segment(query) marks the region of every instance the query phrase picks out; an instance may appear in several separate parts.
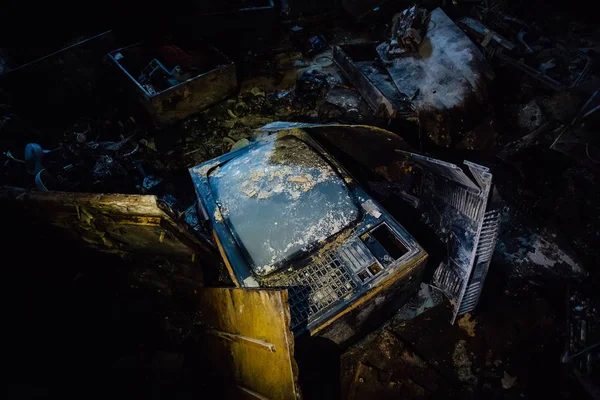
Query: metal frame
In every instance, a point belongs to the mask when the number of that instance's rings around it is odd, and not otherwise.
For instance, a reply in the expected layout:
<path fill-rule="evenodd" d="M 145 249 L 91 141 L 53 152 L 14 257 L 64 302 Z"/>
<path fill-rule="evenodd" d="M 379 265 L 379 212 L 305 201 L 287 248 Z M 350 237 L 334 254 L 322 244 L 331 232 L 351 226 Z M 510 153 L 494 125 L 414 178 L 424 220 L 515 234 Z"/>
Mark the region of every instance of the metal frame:
<path fill-rule="evenodd" d="M 451 301 L 453 309 L 452 324 L 457 317 L 473 310 L 478 303 L 491 260 L 499 230 L 501 209 L 499 199 L 492 195 L 492 175 L 486 167 L 465 160 L 466 171 L 456 165 L 406 151 L 395 150 L 413 162 L 421 166 L 423 170 L 423 179 L 419 208 L 423 213 L 424 222 L 434 230 L 438 236 L 447 246 L 448 252 L 444 260 L 434 273 L 433 285 L 442 290 Z M 472 180 L 465 172 L 470 172 Z"/>

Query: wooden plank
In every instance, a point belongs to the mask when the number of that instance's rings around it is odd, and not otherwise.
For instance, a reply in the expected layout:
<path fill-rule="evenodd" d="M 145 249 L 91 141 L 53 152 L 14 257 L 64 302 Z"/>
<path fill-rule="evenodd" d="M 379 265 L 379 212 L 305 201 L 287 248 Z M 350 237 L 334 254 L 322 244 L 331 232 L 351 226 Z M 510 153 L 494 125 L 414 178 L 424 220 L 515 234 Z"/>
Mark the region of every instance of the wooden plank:
<path fill-rule="evenodd" d="M 96 211 L 104 214 L 119 215 L 164 217 L 164 212 L 157 207 L 156 197 L 149 195 L 102 194 L 66 192 L 46 192 L 30 191 L 18 188 L 7 188 L 0 191 L 0 199 L 6 200 L 10 199 L 14 199 L 25 204 L 38 205 L 41 207 L 51 207 L 54 212 L 63 211 L 71 212 L 77 207 L 92 208 Z"/>
<path fill-rule="evenodd" d="M 216 254 L 210 247 L 199 239 L 182 224 L 158 207 L 157 197 L 148 195 L 98 194 L 62 192 L 38 192 L 15 188 L 0 189 L 0 203 L 5 206 L 26 210 L 30 214 L 59 228 L 101 251 L 116 253 L 144 253 L 176 257 L 187 260 L 195 260 L 197 256 L 210 261 L 216 260 Z"/>
<path fill-rule="evenodd" d="M 205 344 L 212 354 L 209 357 L 221 376 L 229 377 L 246 398 L 251 397 L 261 399 L 300 399 L 301 395 L 297 381 L 297 367 L 293 357 L 294 345 L 294 338 L 290 328 L 290 313 L 287 301 L 287 291 L 226 288 L 203 288 L 199 294 L 199 308 L 207 334 Z"/>
<path fill-rule="evenodd" d="M 218 236 L 213 229 L 213 239 L 216 244 L 223 261 L 225 265 L 230 278 L 233 283 L 235 287 L 241 287 L 241 286 L 238 280 L 223 248 Z"/>

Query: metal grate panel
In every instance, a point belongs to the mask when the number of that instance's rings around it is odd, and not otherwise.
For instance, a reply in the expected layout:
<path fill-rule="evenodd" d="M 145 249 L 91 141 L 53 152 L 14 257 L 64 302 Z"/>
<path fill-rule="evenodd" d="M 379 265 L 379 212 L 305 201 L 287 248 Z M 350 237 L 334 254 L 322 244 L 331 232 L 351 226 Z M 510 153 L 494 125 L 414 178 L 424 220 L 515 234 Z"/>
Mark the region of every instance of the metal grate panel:
<path fill-rule="evenodd" d="M 482 210 L 482 205 L 484 201 L 480 195 L 473 193 L 461 186 L 453 182 L 440 179 L 436 179 L 436 187 L 439 190 L 434 194 L 445 202 L 459 211 L 463 213 L 468 217 L 475 220 L 478 219 Z"/>
<path fill-rule="evenodd" d="M 481 292 L 481 282 L 475 282 L 467 287 L 467 289 L 463 297 L 458 313 L 458 315 L 462 315 L 467 313 L 473 310 L 477 304 L 479 299 L 479 296 Z"/>
<path fill-rule="evenodd" d="M 500 210 L 492 210 L 485 213 L 480 236 L 476 252 L 476 264 L 459 308 L 458 315 L 467 313 L 473 310 L 477 304 L 483 288 L 483 283 L 487 274 L 495 246 L 499 230 L 501 217 Z"/>
<path fill-rule="evenodd" d="M 288 290 L 291 315 L 291 325 L 292 329 L 303 323 L 307 322 L 314 316 L 355 291 L 358 285 L 352 279 L 342 264 L 342 262 L 335 253 L 329 253 L 322 257 L 320 261 L 314 262 L 288 275 L 285 282 L 280 282 L 282 286 L 286 286 Z"/>
<path fill-rule="evenodd" d="M 458 296 L 460 291 L 462 282 L 463 282 L 461 278 L 452 268 L 448 267 L 443 263 L 434 273 L 433 279 L 433 283 L 436 287 L 441 288 L 448 294 L 454 296 Z"/>
<path fill-rule="evenodd" d="M 486 213 L 484 219 L 477 250 L 478 262 L 485 262 L 491 260 L 499 231 L 500 223 L 500 210 L 494 210 Z"/>

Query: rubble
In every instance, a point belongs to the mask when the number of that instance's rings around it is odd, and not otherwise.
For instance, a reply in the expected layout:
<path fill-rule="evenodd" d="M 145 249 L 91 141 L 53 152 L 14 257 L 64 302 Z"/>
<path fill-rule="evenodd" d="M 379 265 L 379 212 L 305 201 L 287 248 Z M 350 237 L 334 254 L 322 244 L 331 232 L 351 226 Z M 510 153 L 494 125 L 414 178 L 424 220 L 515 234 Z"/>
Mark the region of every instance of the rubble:
<path fill-rule="evenodd" d="M 401 56 L 407 52 L 417 52 L 419 46 L 425 36 L 428 23 L 428 12 L 416 5 L 393 16 L 390 37 L 389 41 L 378 50 L 381 53 L 385 53 L 387 57 L 384 61 Z"/>
<path fill-rule="evenodd" d="M 541 229 L 520 213 L 508 210 L 504 213 L 503 218 L 504 223 L 501 229 L 496 254 L 498 264 L 503 266 L 519 276 L 524 277 L 561 277 L 582 278 L 587 276 L 587 271 L 583 268 L 579 259 L 561 234 L 555 229 L 548 227 Z"/>
<path fill-rule="evenodd" d="M 502 379 L 501 378 L 502 387 L 505 389 L 509 389 L 516 385 L 517 379 L 516 377 L 512 377 L 505 371 L 504 370 L 504 375 Z"/>
<path fill-rule="evenodd" d="M 465 330 L 469 336 L 474 337 L 475 335 L 475 327 L 477 326 L 477 322 L 473 318 L 471 314 L 468 313 L 458 320 L 458 324 L 461 328 Z"/>
<path fill-rule="evenodd" d="M 468 32 L 477 37 L 489 56 L 496 57 L 505 63 L 524 72 L 548 87 L 558 91 L 578 86 L 586 77 L 590 70 L 592 62 L 589 57 L 578 49 L 565 48 L 542 34 L 533 27 L 516 18 L 490 7 L 481 9 L 481 21 L 468 17 L 460 19 L 460 23 Z M 483 24 L 489 23 L 491 28 Z"/>
<path fill-rule="evenodd" d="M 9 248 L 36 247 L 8 277 L 18 304 L 45 303 L 6 317 L 28 331 L 37 332 L 36 320 L 62 334 L 65 321 L 89 321 L 81 332 L 71 323 L 74 335 L 104 346 L 89 359 L 119 367 L 118 379 L 131 385 L 130 367 L 141 368 L 139 381 L 156 381 L 165 397 L 195 394 L 206 387 L 237 388 L 258 398 L 280 398 L 207 367 L 206 361 L 223 359 L 203 336 L 211 316 L 198 313 L 198 292 L 207 287 L 228 287 L 231 309 L 218 321 L 232 323 L 210 343 L 248 347 L 248 359 L 233 351 L 227 360 L 241 372 L 265 360 L 251 352 L 264 351 L 286 358 L 292 373 L 285 384 L 295 384 L 294 358 L 298 359 L 300 385 L 306 398 L 324 388 L 332 398 L 500 398 L 598 395 L 597 262 L 600 252 L 599 142 L 598 27 L 587 22 L 579 6 L 560 9 L 499 1 L 414 4 L 370 1 L 313 2 L 228 0 L 187 10 L 184 18 L 162 16 L 158 25 L 145 14 L 126 19 L 131 26 L 93 36 L 73 36 L 48 50 L 0 48 L 0 195 Z M 249 317 L 247 296 L 266 294 L 280 293 L 279 324 L 265 327 L 283 332 L 287 343 L 314 342 L 317 350 L 274 345 L 260 335 L 244 335 L 233 315 Z M 67 334 L 63 340 L 45 333 L 23 346 L 27 331 L 10 338 L 33 361 L 59 347 L 76 366 L 87 366 Z M 55 387 L 33 374 L 45 394 Z M 10 354 L 8 363 L 18 364 L 23 356 Z M 160 30 L 137 29 L 149 21 Z M 187 375 L 201 376 L 189 386 Z M 306 146 L 288 145 L 294 137 Z"/>
<path fill-rule="evenodd" d="M 387 61 L 386 50 L 380 45 L 376 45 L 376 51 L 371 50 L 371 58 L 365 57 L 366 51 L 359 52 L 353 49 L 335 48 L 334 59 L 347 78 L 356 85 L 376 113 L 380 113 L 388 117 L 396 117 L 396 110 L 406 108 L 400 105 L 402 99 L 410 99 L 420 123 L 420 130 L 427 135 L 420 140 L 429 140 L 437 146 L 450 146 L 459 141 L 460 135 L 466 112 L 473 112 L 480 105 L 486 101 L 487 95 L 486 88 L 487 82 L 493 79 L 494 74 L 480 51 L 439 7 L 432 11 L 428 19 L 435 28 L 427 31 L 425 41 L 418 46 L 416 54 L 410 54 Z M 385 64 L 383 70 L 377 68 L 377 59 Z M 357 55 L 347 55 L 348 51 Z"/>
<path fill-rule="evenodd" d="M 596 169 L 600 166 L 600 161 L 598 157 L 598 141 L 594 134 L 592 133 L 600 120 L 594 115 L 600 106 L 598 100 L 594 101 L 598 92 L 596 90 L 584 104 L 570 124 L 566 125 L 552 144 L 550 148 L 571 157 L 589 168 Z"/>

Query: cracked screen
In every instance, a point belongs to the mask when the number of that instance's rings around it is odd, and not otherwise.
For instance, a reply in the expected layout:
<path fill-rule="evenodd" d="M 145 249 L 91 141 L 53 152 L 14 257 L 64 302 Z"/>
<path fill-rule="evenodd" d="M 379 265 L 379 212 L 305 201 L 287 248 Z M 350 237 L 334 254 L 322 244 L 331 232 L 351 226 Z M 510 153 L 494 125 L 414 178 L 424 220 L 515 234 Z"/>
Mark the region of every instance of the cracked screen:
<path fill-rule="evenodd" d="M 266 275 L 276 270 L 284 262 L 302 254 L 346 227 L 358 218 L 359 210 L 343 180 L 320 155 L 297 137 L 289 136 L 255 148 L 218 167 L 209 174 L 209 183 L 218 205 L 214 220 L 225 222 L 234 235 L 239 246 L 245 250 L 253 270 L 257 275 Z"/>

